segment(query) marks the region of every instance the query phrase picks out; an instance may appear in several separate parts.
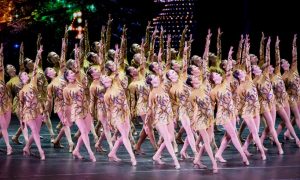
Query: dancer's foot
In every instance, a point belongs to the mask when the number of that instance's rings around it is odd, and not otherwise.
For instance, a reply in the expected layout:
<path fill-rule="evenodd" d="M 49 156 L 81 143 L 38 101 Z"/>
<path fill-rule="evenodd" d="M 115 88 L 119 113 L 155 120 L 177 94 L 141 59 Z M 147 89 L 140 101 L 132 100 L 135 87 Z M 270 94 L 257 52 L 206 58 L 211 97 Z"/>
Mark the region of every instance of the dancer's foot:
<path fill-rule="evenodd" d="M 103 152 L 104 153 L 108 151 L 101 146 L 96 146 L 95 144 L 96 151 L 102 153 Z"/>
<path fill-rule="evenodd" d="M 279 156 L 280 155 L 283 155 L 284 153 L 283 149 L 281 147 L 278 151 Z"/>
<path fill-rule="evenodd" d="M 134 153 L 137 155 L 145 155 L 146 153 L 142 150 L 139 148 L 138 149 L 134 149 Z"/>
<path fill-rule="evenodd" d="M 57 148 L 64 148 L 64 147 L 59 141 L 57 142 L 54 141 L 53 144 L 54 146 L 52 147 Z"/>
<path fill-rule="evenodd" d="M 11 155 L 12 153 L 12 147 L 10 146 L 8 147 L 7 148 L 7 155 Z"/>
<path fill-rule="evenodd" d="M 290 133 L 285 132 L 284 135 L 284 140 L 294 140 L 294 139 L 291 135 Z"/>
<path fill-rule="evenodd" d="M 51 143 L 54 143 L 55 141 L 55 136 L 53 135 L 51 135 Z"/>
<path fill-rule="evenodd" d="M 72 153 L 73 156 L 76 160 L 76 158 L 79 159 L 83 159 L 83 158 L 79 152 L 79 151 L 74 150 Z"/>
<path fill-rule="evenodd" d="M 90 154 L 89 156 L 91 161 L 94 162 L 96 162 L 96 156 L 95 158 L 94 154 Z"/>
<path fill-rule="evenodd" d="M 180 152 L 181 159 L 185 160 L 183 159 L 189 159 L 191 157 L 185 152 Z"/>
<path fill-rule="evenodd" d="M 180 165 L 177 159 L 174 163 L 175 167 L 175 169 L 180 169 Z"/>
<path fill-rule="evenodd" d="M 18 145 L 22 145 L 23 143 L 19 141 L 19 138 L 15 136 L 12 137 L 12 142 L 13 142 Z"/>
<path fill-rule="evenodd" d="M 193 163 L 194 167 L 198 167 L 200 169 L 207 169 L 207 166 L 203 164 L 199 161 L 195 161 L 194 159 Z"/>
<path fill-rule="evenodd" d="M 70 144 L 69 145 L 69 153 L 72 153 L 74 149 L 74 145 L 75 147 L 74 143 Z"/>
<path fill-rule="evenodd" d="M 108 154 L 110 155 L 108 155 L 109 161 L 119 162 L 122 160 L 120 159 L 115 155 Z"/>
<path fill-rule="evenodd" d="M 40 160 L 45 160 L 45 156 L 44 151 L 41 151 L 40 154 Z"/>
<path fill-rule="evenodd" d="M 136 158 L 131 158 L 131 160 L 132 166 L 136 166 L 137 164 Z"/>
<path fill-rule="evenodd" d="M 244 165 L 249 166 L 250 164 L 246 156 L 245 159 L 243 157 L 243 161 Z"/>
<path fill-rule="evenodd" d="M 154 163 L 161 165 L 166 164 L 159 158 L 155 157 L 151 158 L 153 159 Z"/>
<path fill-rule="evenodd" d="M 254 155 L 247 150 L 248 149 L 243 149 L 244 152 L 247 157 L 253 156 Z"/>
<path fill-rule="evenodd" d="M 215 157 L 216 161 L 218 161 L 222 163 L 226 163 L 227 161 L 220 155 L 216 154 Z"/>
<path fill-rule="evenodd" d="M 25 156 L 29 156 L 30 155 L 30 151 L 29 148 L 25 147 L 23 149 L 23 155 Z"/>

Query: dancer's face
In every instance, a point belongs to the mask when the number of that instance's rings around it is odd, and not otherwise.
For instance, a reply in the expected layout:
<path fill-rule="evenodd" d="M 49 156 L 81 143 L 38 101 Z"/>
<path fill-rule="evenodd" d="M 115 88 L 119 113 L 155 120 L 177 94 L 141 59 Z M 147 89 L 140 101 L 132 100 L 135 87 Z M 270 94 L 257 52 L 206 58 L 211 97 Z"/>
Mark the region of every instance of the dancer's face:
<path fill-rule="evenodd" d="M 177 72 L 179 72 L 181 67 L 179 63 L 174 60 L 172 60 L 171 65 L 173 70 Z"/>
<path fill-rule="evenodd" d="M 245 71 L 241 70 L 239 70 L 239 72 L 238 77 L 240 81 L 245 81 L 246 73 Z"/>
<path fill-rule="evenodd" d="M 252 65 L 256 65 L 258 61 L 258 59 L 256 55 L 252 54 L 250 54 L 250 61 Z"/>
<path fill-rule="evenodd" d="M 11 77 L 14 77 L 16 74 L 16 70 L 14 66 L 9 64 L 9 65 L 6 66 L 6 70 L 7 74 Z"/>
<path fill-rule="evenodd" d="M 56 71 L 52 68 L 47 68 L 46 71 L 46 76 L 50 78 L 50 79 L 54 79 L 52 78 L 56 77 Z"/>
<path fill-rule="evenodd" d="M 139 53 L 141 50 L 141 48 L 139 44 L 135 43 L 133 44 L 132 45 L 132 51 L 135 53 Z"/>
<path fill-rule="evenodd" d="M 290 66 L 289 62 L 287 60 L 283 59 L 281 61 L 281 66 L 285 71 L 289 70 Z"/>
<path fill-rule="evenodd" d="M 152 86 L 155 88 L 159 86 L 160 84 L 160 80 L 158 76 L 154 76 L 151 82 Z"/>
<path fill-rule="evenodd" d="M 50 62 L 54 64 L 58 63 L 60 59 L 57 53 L 53 52 L 50 52 L 48 56 L 50 58 L 48 58 Z"/>
<path fill-rule="evenodd" d="M 159 74 L 162 70 L 158 63 L 157 62 L 153 62 L 152 64 L 153 68 L 153 71 L 157 74 Z"/>
<path fill-rule="evenodd" d="M 194 88 L 199 88 L 201 84 L 201 82 L 198 77 L 194 76 L 192 76 L 192 82 L 191 82 Z"/>
<path fill-rule="evenodd" d="M 258 76 L 262 74 L 262 70 L 256 65 L 253 65 L 252 67 L 252 71 L 254 75 Z"/>
<path fill-rule="evenodd" d="M 74 72 L 72 70 L 68 70 L 66 78 L 67 78 L 68 82 L 72 83 L 73 82 L 76 80 L 76 76 Z"/>
<path fill-rule="evenodd" d="M 193 65 L 191 65 L 192 71 L 192 75 L 196 76 L 200 76 L 200 70 L 197 66 Z"/>
<path fill-rule="evenodd" d="M 222 78 L 220 74 L 215 72 L 213 72 L 212 75 L 212 80 L 213 80 L 215 84 L 221 84 L 222 80 Z"/>
<path fill-rule="evenodd" d="M 110 61 L 108 65 L 108 68 L 111 70 L 109 71 L 115 72 L 116 70 L 116 64 L 114 62 Z"/>
<path fill-rule="evenodd" d="M 169 70 L 167 74 L 169 78 L 172 82 L 177 82 L 178 78 L 178 74 L 173 70 Z"/>
<path fill-rule="evenodd" d="M 22 72 L 20 75 L 20 79 L 22 84 L 27 84 L 29 81 L 29 77 L 27 73 L 26 72 Z"/>
<path fill-rule="evenodd" d="M 129 72 L 131 77 L 135 77 L 139 74 L 138 73 L 137 69 L 133 67 L 129 67 Z"/>
<path fill-rule="evenodd" d="M 31 59 L 27 58 L 27 59 L 26 63 L 27 61 L 26 68 L 28 68 L 29 70 L 33 70 L 34 66 L 34 63 Z"/>
<path fill-rule="evenodd" d="M 93 79 L 97 79 L 100 78 L 100 74 L 101 76 L 99 69 L 95 67 L 91 67 L 91 74 L 93 78 Z"/>
<path fill-rule="evenodd" d="M 102 76 L 101 81 L 101 82 L 105 88 L 107 88 L 111 87 L 112 83 L 112 79 L 110 77 L 106 76 Z"/>
<path fill-rule="evenodd" d="M 139 53 L 135 53 L 137 54 L 134 54 L 133 58 L 134 62 L 136 65 L 140 65 L 141 59 L 141 54 Z"/>

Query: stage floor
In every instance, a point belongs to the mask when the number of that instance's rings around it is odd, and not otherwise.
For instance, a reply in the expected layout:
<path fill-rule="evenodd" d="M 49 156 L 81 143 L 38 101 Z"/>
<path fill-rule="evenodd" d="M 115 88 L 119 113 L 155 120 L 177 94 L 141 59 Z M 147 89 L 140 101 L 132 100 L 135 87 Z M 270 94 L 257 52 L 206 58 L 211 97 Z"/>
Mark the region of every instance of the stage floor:
<path fill-rule="evenodd" d="M 118 152 L 118 157 L 123 160 L 118 163 L 108 161 L 107 154 L 96 152 L 97 163 L 90 162 L 86 150 L 82 147 L 82 155 L 87 159 L 83 160 L 74 160 L 68 150 L 66 140 L 64 137 L 62 143 L 65 147 L 64 149 L 54 149 L 50 143 L 50 139 L 49 132 L 44 124 L 41 131 L 42 140 L 41 141 L 46 157 L 46 161 L 40 161 L 37 149 L 34 144 L 32 149 L 33 155 L 29 157 L 22 156 L 22 151 L 23 145 L 16 145 L 11 143 L 14 151 L 12 156 L 6 156 L 6 149 L 3 139 L 0 140 L 0 179 L 68 179 L 129 179 L 184 179 L 188 180 L 197 179 L 228 179 L 232 180 L 237 179 L 241 180 L 248 179 L 300 179 L 300 149 L 296 147 L 295 142 L 284 141 L 281 134 L 280 139 L 284 144 L 284 155 L 277 155 L 277 148 L 269 143 L 269 140 L 265 141 L 265 145 L 269 150 L 267 153 L 267 161 L 260 160 L 260 154 L 256 151 L 256 147 L 252 146 L 249 151 L 256 154 L 249 158 L 250 166 L 244 166 L 241 158 L 236 149 L 232 146 L 226 149 L 223 156 L 228 162 L 226 163 L 218 163 L 219 167 L 219 174 L 213 174 L 211 168 L 211 163 L 206 153 L 202 158 L 202 162 L 209 167 L 206 169 L 198 169 L 193 167 L 192 159 L 182 160 L 178 156 L 181 166 L 181 170 L 176 170 L 173 165 L 173 162 L 169 154 L 164 150 L 163 159 L 166 163 L 165 165 L 155 165 L 152 161 L 153 150 L 148 140 L 141 146 L 147 155 L 136 155 L 138 165 L 132 168 L 129 156 L 123 145 Z M 18 127 L 18 121 L 13 118 L 9 129 L 10 139 Z M 218 146 L 223 133 L 221 132 L 216 134 Z M 58 119 L 53 119 L 53 127 L 55 128 Z M 72 129 L 73 134 L 76 130 L 76 124 Z M 104 148 L 109 149 L 105 141 Z M 188 153 L 192 155 L 190 148 Z M 299 129 L 297 133 L 299 137 Z M 92 141 L 92 135 L 90 139 Z"/>

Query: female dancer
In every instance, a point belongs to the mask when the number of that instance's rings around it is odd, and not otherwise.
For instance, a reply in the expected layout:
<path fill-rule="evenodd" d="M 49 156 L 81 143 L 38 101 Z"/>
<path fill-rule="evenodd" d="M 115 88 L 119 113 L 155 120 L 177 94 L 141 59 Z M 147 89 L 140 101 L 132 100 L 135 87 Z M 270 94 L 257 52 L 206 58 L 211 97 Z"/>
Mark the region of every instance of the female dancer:
<path fill-rule="evenodd" d="M 63 37 L 62 42 L 62 47 L 61 56 L 59 64 L 60 67 L 59 72 L 56 73 L 55 69 L 50 67 L 46 68 L 45 72 L 46 78 L 51 79 L 51 83 L 48 85 L 47 90 L 47 99 L 46 108 L 49 114 L 51 114 L 54 103 L 54 113 L 57 113 L 59 118 L 62 123 L 63 127 L 61 128 L 59 133 L 57 137 L 55 139 L 53 143 L 55 148 L 56 147 L 61 147 L 59 142 L 63 135 L 64 134 L 65 134 L 69 145 L 69 150 L 70 154 L 73 150 L 74 146 L 73 140 L 72 142 L 70 127 L 72 124 L 69 122 L 64 120 L 63 117 L 63 90 L 67 83 L 64 79 L 63 76 L 65 69 L 65 65 L 66 45 L 66 41 Z"/>
<path fill-rule="evenodd" d="M 142 120 L 144 124 L 142 129 L 140 135 L 139 139 L 134 149 L 135 149 L 135 153 L 140 154 L 138 153 L 143 153 L 141 150 L 141 146 L 148 134 L 148 136 L 152 145 L 156 152 L 157 146 L 154 135 L 153 128 L 151 124 L 145 124 L 145 119 L 148 108 L 148 98 L 150 90 L 149 86 L 146 83 L 145 77 L 145 73 L 146 59 L 144 55 L 144 43 L 142 40 L 141 47 L 141 51 L 139 59 L 139 67 L 137 70 L 136 68 L 132 66 L 128 67 L 126 73 L 132 78 L 132 82 L 130 83 L 128 87 L 130 96 L 130 105 L 131 117 L 140 117 Z"/>
<path fill-rule="evenodd" d="M 91 129 L 92 118 L 89 112 L 88 107 L 88 99 L 85 90 L 85 86 L 81 80 L 80 73 L 79 51 L 76 44 L 75 51 L 75 55 L 74 70 L 65 70 L 64 76 L 68 83 L 66 87 L 63 89 L 64 107 L 63 111 L 64 113 L 62 118 L 66 124 L 67 123 L 75 122 L 81 134 L 78 139 L 77 145 L 76 146 L 72 153 L 74 157 L 79 159 L 83 159 L 79 152 L 80 147 L 83 142 L 89 154 L 90 160 L 93 162 L 97 161 L 91 149 L 90 144 L 89 136 L 88 135 Z"/>
<path fill-rule="evenodd" d="M 192 119 L 191 125 L 194 131 L 199 132 L 204 142 L 205 148 L 212 162 L 213 166 L 213 172 L 217 174 L 217 164 L 215 159 L 210 145 L 211 141 L 211 137 L 207 131 L 213 130 L 213 126 L 212 122 L 214 122 L 214 116 L 210 98 L 207 84 L 206 83 L 207 76 L 206 61 L 202 63 L 204 64 L 203 71 L 203 76 L 201 80 L 199 76 L 191 76 L 187 79 L 186 83 L 193 88 L 193 89 L 189 98 L 189 101 L 191 104 L 190 110 L 194 111 L 191 113 Z M 207 60 L 208 51 L 210 42 L 211 32 L 210 34 L 210 30 L 206 38 L 205 51 L 203 56 Z M 200 152 L 196 155 L 193 163 L 199 167 L 201 167 L 200 159 L 202 154 Z M 202 80 L 203 84 L 201 87 L 201 81 Z"/>
<path fill-rule="evenodd" d="M 241 145 L 239 141 L 236 133 L 235 128 L 232 123 L 236 117 L 235 112 L 235 108 L 233 104 L 232 94 L 230 88 L 230 81 L 225 77 L 222 83 L 222 79 L 221 75 L 215 72 L 212 72 L 210 77 L 215 86 L 212 90 L 211 93 L 211 97 L 213 104 L 217 104 L 216 124 L 221 125 L 225 128 L 226 132 L 225 136 L 223 138 L 219 149 L 215 155 L 216 159 L 222 162 L 227 162 L 222 157 L 221 151 L 222 153 L 223 149 L 227 146 L 229 140 L 231 139 L 234 145 L 241 155 L 244 163 L 245 165 L 249 165 L 249 161 L 248 161 L 247 157 L 243 151 Z M 228 61 L 226 69 L 231 69 L 231 64 L 232 62 L 230 57 Z M 232 51 L 230 48 L 229 55 L 227 56 L 231 57 Z M 230 71 L 229 74 L 230 76 Z"/>
<path fill-rule="evenodd" d="M 107 118 L 107 114 L 105 105 L 104 100 L 104 95 L 106 90 L 102 83 L 101 82 L 101 76 L 104 75 L 104 69 L 103 65 L 104 59 L 104 45 L 101 40 L 100 43 L 100 47 L 98 52 L 98 56 L 96 53 L 94 58 L 98 61 L 87 70 L 87 74 L 92 77 L 93 80 L 90 86 L 90 99 L 89 106 L 90 112 L 93 116 L 96 119 L 101 122 L 101 123 L 103 127 L 103 133 L 98 140 L 95 145 L 95 147 L 97 151 L 101 151 L 102 149 L 100 145 L 103 138 L 106 137 L 110 150 L 114 149 L 113 148 L 112 138 L 111 135 L 109 123 Z"/>
<path fill-rule="evenodd" d="M 197 152 L 195 144 L 195 139 L 193 133 L 191 129 L 190 119 L 188 115 L 187 109 L 187 103 L 189 96 L 191 92 L 190 88 L 184 83 L 187 77 L 187 52 L 189 48 L 188 46 L 187 48 L 187 43 L 186 41 L 183 53 L 183 66 L 181 72 L 180 71 L 178 75 L 174 70 L 169 70 L 166 75 L 166 76 L 171 82 L 171 87 L 169 91 L 170 97 L 172 104 L 176 108 L 172 108 L 179 114 L 175 117 L 178 117 L 187 134 L 187 138 L 185 140 L 184 145 L 180 153 L 181 157 L 185 159 L 189 157 L 188 156 L 186 152 L 186 150 L 189 144 L 191 144 L 190 145 L 195 156 Z"/>
<path fill-rule="evenodd" d="M 150 120 L 149 117 L 150 115 L 153 119 L 153 126 L 155 126 L 163 140 L 164 140 L 157 151 L 153 157 L 153 160 L 159 164 L 163 164 L 160 158 L 162 151 L 166 145 L 168 151 L 172 157 L 176 169 L 180 169 L 180 165 L 178 161 L 171 143 L 174 138 L 174 133 L 173 116 L 171 104 L 170 99 L 168 93 L 166 93 L 164 84 L 162 84 L 161 80 L 158 76 L 152 75 L 148 75 L 146 81 L 151 87 L 153 89 L 150 91 L 149 98 L 149 102 L 148 104 L 149 110 L 146 117 L 146 124 Z"/>
<path fill-rule="evenodd" d="M 245 43 L 244 56 L 246 68 L 246 72 L 242 69 L 236 70 L 234 73 L 234 77 L 239 80 L 239 85 L 237 90 L 237 94 L 240 100 L 240 112 L 241 116 L 244 120 L 250 130 L 251 136 L 249 135 L 246 142 L 243 147 L 244 152 L 248 155 L 250 155 L 250 154 L 247 149 L 248 149 L 248 145 L 251 137 L 253 137 L 255 142 L 259 149 L 261 153 L 262 160 L 266 160 L 266 156 L 261 142 L 259 138 L 258 132 L 254 118 L 258 113 L 259 102 L 258 97 L 258 93 L 256 88 L 252 80 L 251 73 L 251 67 L 249 57 L 249 53 L 250 45 L 249 40 L 247 35 Z"/>
<path fill-rule="evenodd" d="M 276 60 L 276 67 L 275 72 L 272 76 L 273 87 L 276 100 L 276 109 L 278 114 L 281 118 L 289 131 L 294 138 L 295 138 L 297 146 L 300 147 L 300 142 L 291 123 L 290 118 L 290 107 L 288 102 L 289 98 L 286 90 L 284 82 L 281 75 L 280 68 L 280 58 L 279 41 L 280 43 L 278 36 L 277 37 L 275 47 L 275 52 L 276 52 L 275 56 Z M 279 127 L 277 130 L 277 134 L 281 133 L 278 131 Z"/>
<path fill-rule="evenodd" d="M 297 67 L 297 44 L 296 46 L 297 35 L 294 35 L 292 53 L 292 62 L 290 70 L 288 61 L 284 60 L 282 60 L 282 66 L 285 71 L 282 77 L 285 83 L 287 92 L 289 96 L 289 102 L 291 110 L 294 115 L 296 124 L 297 124 L 298 128 L 300 128 L 300 79 Z M 291 132 L 287 131 L 285 136 L 288 137 L 290 133 Z"/>
<path fill-rule="evenodd" d="M 261 112 L 266 120 L 267 122 L 267 126 L 268 126 L 261 137 L 261 142 L 263 143 L 264 138 L 266 134 L 267 134 L 269 130 L 277 146 L 279 155 L 284 153 L 280 143 L 278 140 L 278 137 L 275 129 L 274 118 L 272 115 L 274 110 L 276 115 L 276 108 L 274 109 L 273 104 L 275 104 L 275 99 L 271 82 L 269 76 L 270 56 L 270 45 L 271 39 L 269 38 L 267 43 L 266 52 L 266 62 L 265 67 L 263 71 L 263 74 L 258 76 L 258 73 L 253 81 L 257 84 L 256 85 L 258 91 L 261 110 Z"/>
<path fill-rule="evenodd" d="M 11 155 L 12 153 L 12 147 L 10 146 L 9 139 L 8 130 L 7 132 L 10 122 L 11 118 L 12 102 L 10 97 L 5 83 L 4 74 L 4 67 L 3 63 L 4 59 L 3 50 L 3 45 L 1 42 L 0 53 L 0 103 L 1 101 L 0 108 L 0 123 L 1 133 L 6 145 L 7 149 L 7 155 Z"/>
<path fill-rule="evenodd" d="M 12 108 L 12 113 L 14 113 L 20 121 L 20 117 L 18 108 L 19 104 L 19 99 L 18 94 L 19 92 L 22 88 L 22 83 L 20 83 L 20 81 L 19 76 L 17 76 L 15 67 L 12 65 L 8 64 L 6 67 L 6 71 L 9 76 L 10 76 L 10 80 L 6 83 L 7 88 L 13 103 Z M 25 140 L 26 143 L 28 140 L 28 134 L 26 134 L 27 130 L 23 131 L 22 130 L 22 126 L 20 126 L 15 134 L 12 138 L 12 141 L 17 144 L 21 144 L 23 143 L 19 141 L 19 138 L 22 133 L 23 132 Z M 23 41 L 20 46 L 19 59 L 19 73 L 25 71 L 24 65 L 23 60 L 24 62 L 24 48 Z"/>
<path fill-rule="evenodd" d="M 24 87 L 20 90 L 19 95 L 19 108 L 20 118 L 23 126 L 29 126 L 31 130 L 31 135 L 23 150 L 24 155 L 29 155 L 30 151 L 29 150 L 33 141 L 34 140 L 39 151 L 41 160 L 45 160 L 45 156 L 44 152 L 41 147 L 40 136 L 39 134 L 42 123 L 42 120 L 46 117 L 45 112 L 43 112 L 43 109 L 41 103 L 38 98 L 37 77 L 38 66 L 40 59 L 41 61 L 42 46 L 40 46 L 37 55 L 32 74 L 32 78 L 28 84 L 29 79 L 29 75 L 25 72 L 21 72 L 19 76 L 20 76 L 20 80 Z"/>
<path fill-rule="evenodd" d="M 108 120 L 110 121 L 111 126 L 115 128 L 120 132 L 121 136 L 115 143 L 112 150 L 108 155 L 109 159 L 115 161 L 120 161 L 116 154 L 117 151 L 121 143 L 123 143 L 125 147 L 131 158 L 131 162 L 134 167 L 137 163 L 131 146 L 129 138 L 130 128 L 130 112 L 125 92 L 121 84 L 121 80 L 119 78 L 119 74 L 117 70 L 114 74 L 114 77 L 109 77 L 105 76 L 100 80 L 106 89 L 104 97 L 105 106 L 106 106 Z M 114 60 L 116 65 L 114 69 L 118 69 L 119 51 L 117 46 Z"/>

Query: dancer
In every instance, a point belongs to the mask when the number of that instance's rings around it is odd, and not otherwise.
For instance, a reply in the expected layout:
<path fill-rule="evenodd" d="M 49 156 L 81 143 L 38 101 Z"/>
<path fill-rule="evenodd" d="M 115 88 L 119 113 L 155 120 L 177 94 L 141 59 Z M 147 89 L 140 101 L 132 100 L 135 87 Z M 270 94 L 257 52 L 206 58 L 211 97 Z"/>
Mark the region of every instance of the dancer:
<path fill-rule="evenodd" d="M 21 82 L 23 86 L 19 93 L 19 104 L 20 102 L 19 108 L 20 118 L 23 126 L 29 126 L 31 130 L 31 134 L 28 141 L 23 149 L 23 155 L 30 155 L 30 148 L 33 141 L 34 140 L 37 147 L 39 151 L 41 160 L 45 160 L 45 155 L 43 150 L 41 146 L 40 137 L 40 129 L 42 124 L 42 120 L 44 119 L 46 115 L 39 100 L 38 95 L 38 85 L 37 74 L 39 61 L 41 61 L 41 54 L 43 50 L 42 45 L 41 45 L 38 50 L 32 73 L 32 77 L 29 83 L 29 75 L 25 72 L 21 72 L 19 76 Z"/>
<path fill-rule="evenodd" d="M 72 152 L 74 148 L 74 144 L 71 137 L 71 133 L 70 126 L 73 124 L 63 119 L 63 90 L 67 83 L 64 79 L 63 75 L 65 71 L 65 65 L 66 47 L 67 49 L 66 42 L 67 40 L 63 38 L 62 41 L 62 45 L 61 56 L 59 64 L 60 67 L 59 72 L 56 72 L 54 68 L 49 68 L 51 67 L 46 68 L 45 72 L 46 78 L 51 79 L 51 83 L 48 85 L 47 90 L 47 99 L 46 108 L 49 114 L 51 114 L 54 105 L 54 113 L 58 113 L 57 114 L 62 124 L 62 127 L 58 135 L 55 139 L 53 143 L 55 148 L 56 147 L 62 147 L 60 144 L 60 139 L 62 138 L 63 134 L 65 134 L 69 145 L 69 150 L 70 154 Z"/>
<path fill-rule="evenodd" d="M 134 167 L 137 163 L 131 146 L 129 138 L 130 128 L 130 112 L 129 107 L 127 103 L 126 93 L 121 84 L 121 81 L 119 77 L 119 71 L 114 71 L 114 77 L 105 76 L 100 80 L 106 89 L 104 97 L 105 106 L 106 106 L 108 120 L 110 121 L 111 126 L 119 131 L 121 135 L 117 140 L 114 145 L 112 150 L 108 155 L 109 159 L 113 161 L 120 161 L 116 154 L 117 151 L 121 143 L 123 143 L 125 147 L 131 158 L 131 162 Z M 114 61 L 115 62 L 114 69 L 118 69 L 119 59 L 120 56 L 118 47 L 116 45 L 116 49 Z"/>
<path fill-rule="evenodd" d="M 0 99 L 1 103 L 0 106 L 0 122 L 1 134 L 5 142 L 7 149 L 7 155 L 11 155 L 12 153 L 12 148 L 9 142 L 8 128 L 10 123 L 11 118 L 12 102 L 10 97 L 9 96 L 9 92 L 6 86 L 4 78 L 4 67 L 3 63 L 4 59 L 3 50 L 3 45 L 1 42 L 0 53 Z"/>
<path fill-rule="evenodd" d="M 241 155 L 244 163 L 245 165 L 249 165 L 249 161 L 248 161 L 247 157 L 243 151 L 240 143 L 238 140 L 236 132 L 232 122 L 233 122 L 236 117 L 235 112 L 235 108 L 233 104 L 232 94 L 230 90 L 230 81 L 225 76 L 224 81 L 220 74 L 216 72 L 212 72 L 210 77 L 215 86 L 212 90 L 211 93 L 211 97 L 213 105 L 213 106 L 217 105 L 216 123 L 217 125 L 221 125 L 225 128 L 226 132 L 226 133 L 223 138 L 219 149 L 218 150 L 215 155 L 216 160 L 220 161 L 221 162 L 228 162 L 222 158 L 222 153 L 225 148 L 227 145 L 229 140 L 231 139 L 234 145 Z M 231 59 L 228 59 L 227 67 L 226 68 L 227 70 L 231 69 L 232 65 L 232 63 Z M 232 51 L 230 48 L 229 55 L 227 56 L 231 57 Z M 231 72 L 229 70 L 228 72 L 228 76 L 231 76 Z"/>
<path fill-rule="evenodd" d="M 80 76 L 79 50 L 76 43 L 75 50 L 75 56 L 74 69 L 69 71 L 69 69 L 65 71 L 64 76 L 67 81 L 67 86 L 63 90 L 64 105 L 63 110 L 64 114 L 62 119 L 67 123 L 75 122 L 81 134 L 80 135 L 76 146 L 72 153 L 74 157 L 79 159 L 83 159 L 79 152 L 80 148 L 83 142 L 89 154 L 90 159 L 92 162 L 96 162 L 96 159 L 91 149 L 90 144 L 89 136 L 88 135 L 91 129 L 92 118 L 89 112 L 88 107 L 88 98 L 85 91 L 85 85 Z"/>
<path fill-rule="evenodd" d="M 261 110 L 261 113 L 266 120 L 267 126 L 264 131 L 261 137 L 261 142 L 263 143 L 264 142 L 264 138 L 267 134 L 270 130 L 270 132 L 277 146 L 279 155 L 284 153 L 280 143 L 278 140 L 278 137 L 275 128 L 273 111 L 275 111 L 275 116 L 276 114 L 276 106 L 274 110 L 275 99 L 271 82 L 269 76 L 270 56 L 270 44 L 271 40 L 269 36 L 266 48 L 266 62 L 264 66 L 263 67 L 263 72 L 260 76 L 259 73 L 254 73 L 256 77 L 255 77 L 254 81 L 256 85 L 258 91 Z M 254 71 L 256 71 L 255 68 Z"/>

